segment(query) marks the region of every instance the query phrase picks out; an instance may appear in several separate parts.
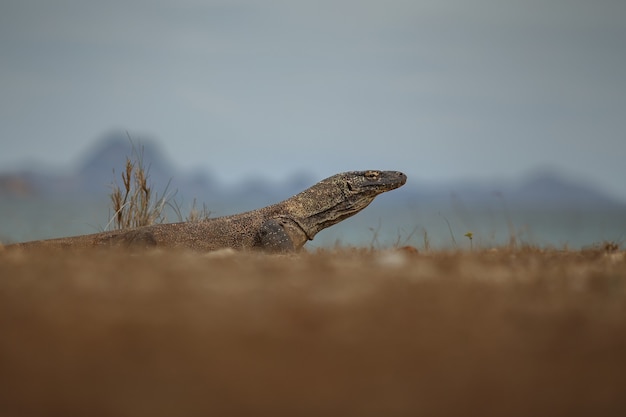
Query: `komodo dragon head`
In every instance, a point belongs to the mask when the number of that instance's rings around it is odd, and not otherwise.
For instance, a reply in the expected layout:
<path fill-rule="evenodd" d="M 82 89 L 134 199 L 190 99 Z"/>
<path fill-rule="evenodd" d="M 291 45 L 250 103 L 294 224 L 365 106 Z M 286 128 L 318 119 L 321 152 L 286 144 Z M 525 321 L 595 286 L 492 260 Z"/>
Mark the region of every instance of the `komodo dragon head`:
<path fill-rule="evenodd" d="M 357 213 L 369 205 L 378 194 L 398 188 L 406 183 L 407 177 L 402 172 L 392 171 L 366 170 L 368 171 L 355 171 L 340 173 L 325 179 L 284 202 L 291 218 L 303 229 L 310 241 L 320 231 L 337 223 Z"/>

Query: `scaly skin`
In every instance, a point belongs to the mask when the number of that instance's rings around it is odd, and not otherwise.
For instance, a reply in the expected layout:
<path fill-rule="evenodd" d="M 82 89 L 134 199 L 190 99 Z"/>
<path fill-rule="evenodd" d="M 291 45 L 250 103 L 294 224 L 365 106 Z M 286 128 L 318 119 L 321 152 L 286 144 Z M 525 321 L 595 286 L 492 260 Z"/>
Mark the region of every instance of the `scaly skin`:
<path fill-rule="evenodd" d="M 405 184 L 407 177 L 402 172 L 369 170 L 340 173 L 323 180 L 298 194 L 282 202 L 252 211 L 195 222 L 160 224 L 130 229 L 54 239 L 34 241 L 5 246 L 8 250 L 13 247 L 30 248 L 81 248 L 102 246 L 187 248 L 200 251 L 209 251 L 224 248 L 231 248 L 240 250 L 257 249 L 273 252 L 298 251 L 319 232 L 359 212 L 372 202 L 377 195 L 397 188 Z"/>

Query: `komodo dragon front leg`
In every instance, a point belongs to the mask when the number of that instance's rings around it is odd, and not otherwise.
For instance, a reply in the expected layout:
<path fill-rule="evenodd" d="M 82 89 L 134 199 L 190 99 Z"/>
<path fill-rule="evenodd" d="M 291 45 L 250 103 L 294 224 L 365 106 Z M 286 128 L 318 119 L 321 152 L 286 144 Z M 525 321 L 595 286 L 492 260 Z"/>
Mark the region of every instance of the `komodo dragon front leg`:
<path fill-rule="evenodd" d="M 288 252 L 296 250 L 296 246 L 289 233 L 286 228 L 288 222 L 284 219 L 271 219 L 264 222 L 258 230 L 256 238 L 255 246 L 259 249 L 271 252 Z"/>

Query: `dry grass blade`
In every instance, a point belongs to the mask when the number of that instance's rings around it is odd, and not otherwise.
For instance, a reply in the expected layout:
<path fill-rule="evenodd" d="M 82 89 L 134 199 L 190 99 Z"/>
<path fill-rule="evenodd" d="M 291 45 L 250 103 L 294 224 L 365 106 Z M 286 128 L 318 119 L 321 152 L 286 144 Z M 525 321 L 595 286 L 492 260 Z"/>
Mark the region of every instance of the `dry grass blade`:
<path fill-rule="evenodd" d="M 168 183 L 162 196 L 152 193 L 152 189 L 149 183 L 149 167 L 144 166 L 143 157 L 143 146 L 138 151 L 131 140 L 133 160 L 127 158 L 124 171 L 121 176 L 123 189 L 114 181 L 110 198 L 114 213 L 105 229 L 113 225 L 114 229 L 120 230 L 151 225 L 157 223 L 163 223 L 166 219 L 162 210 L 168 202 L 167 195 Z"/>
<path fill-rule="evenodd" d="M 195 222 L 205 220 L 209 218 L 211 214 L 206 205 L 207 204 L 203 204 L 201 209 L 197 207 L 197 201 L 198 200 L 194 199 L 189 213 L 185 221 Z"/>

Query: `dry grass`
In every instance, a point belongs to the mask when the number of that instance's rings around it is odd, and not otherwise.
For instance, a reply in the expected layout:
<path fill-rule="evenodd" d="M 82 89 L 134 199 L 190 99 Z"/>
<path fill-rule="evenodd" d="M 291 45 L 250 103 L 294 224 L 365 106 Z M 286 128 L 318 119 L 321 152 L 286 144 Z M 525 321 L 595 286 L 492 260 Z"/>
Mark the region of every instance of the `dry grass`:
<path fill-rule="evenodd" d="M 113 224 L 114 228 L 118 230 L 151 225 L 164 222 L 163 210 L 167 203 L 167 186 L 161 198 L 157 193 L 153 195 L 153 191 L 148 181 L 149 177 L 149 169 L 143 164 L 143 147 L 139 151 L 133 146 L 133 158 L 126 158 L 125 169 L 121 174 L 122 180 L 122 188 L 114 182 L 110 196 L 113 212 L 109 225 Z"/>
<path fill-rule="evenodd" d="M 3 251 L 0 262 L 0 416 L 60 415 L 118 416 L 297 415 L 426 416 L 617 416 L 626 415 L 626 254 L 621 251 L 542 251 L 538 249 L 419 253 L 407 248 L 390 251 L 354 250 L 322 251 L 284 257 L 224 251 L 211 254 L 154 251 L 129 254 L 112 251 L 54 252 Z"/>
<path fill-rule="evenodd" d="M 129 136 L 133 156 L 126 158 L 125 168 L 121 175 L 122 183 L 121 187 L 114 181 L 110 195 L 111 207 L 113 214 L 104 230 L 108 230 L 111 224 L 116 231 L 166 222 L 165 208 L 171 208 L 179 221 L 199 221 L 210 218 L 211 213 L 203 203 L 202 208 L 198 208 L 196 200 L 194 199 L 188 215 L 183 217 L 180 205 L 174 198 L 175 193 L 168 194 L 169 184 L 167 184 L 161 195 L 154 192 L 149 180 L 149 168 L 144 164 L 143 155 L 143 147 L 136 148 Z"/>

